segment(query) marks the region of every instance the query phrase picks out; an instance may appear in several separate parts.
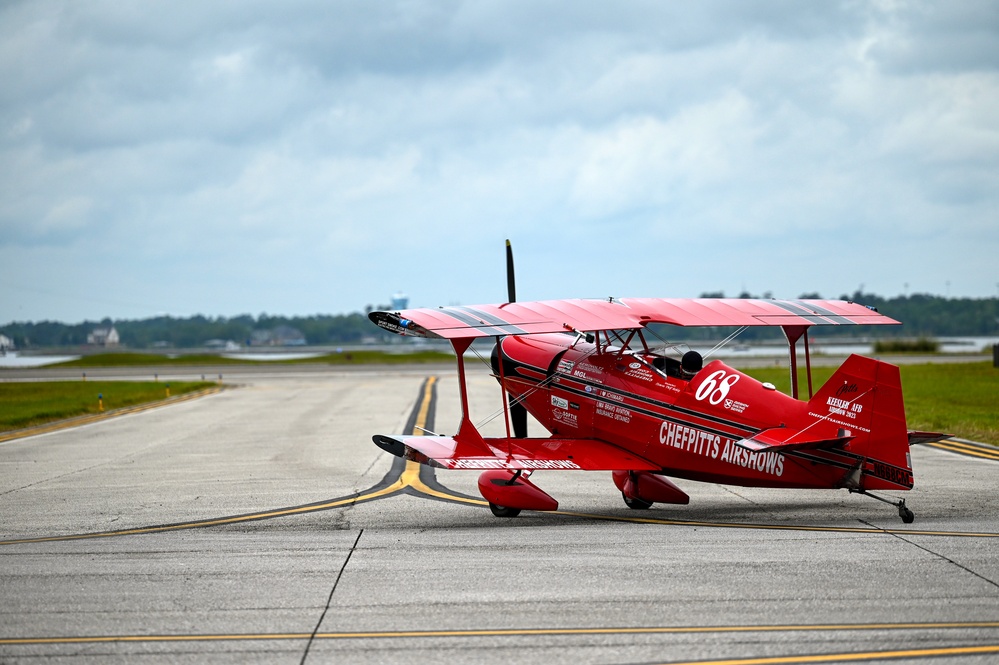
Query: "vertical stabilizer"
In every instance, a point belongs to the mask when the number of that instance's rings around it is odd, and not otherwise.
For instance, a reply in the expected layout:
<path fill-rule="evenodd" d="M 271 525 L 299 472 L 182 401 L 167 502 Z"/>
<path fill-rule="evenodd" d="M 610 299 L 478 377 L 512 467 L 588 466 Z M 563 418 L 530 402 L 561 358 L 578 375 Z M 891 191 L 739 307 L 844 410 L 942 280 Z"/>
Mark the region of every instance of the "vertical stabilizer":
<path fill-rule="evenodd" d="M 913 483 L 908 433 L 906 424 L 899 369 L 894 365 L 852 354 L 809 402 L 811 412 L 838 426 L 854 437 L 843 450 L 863 458 L 858 479 L 861 489 L 910 489 Z"/>

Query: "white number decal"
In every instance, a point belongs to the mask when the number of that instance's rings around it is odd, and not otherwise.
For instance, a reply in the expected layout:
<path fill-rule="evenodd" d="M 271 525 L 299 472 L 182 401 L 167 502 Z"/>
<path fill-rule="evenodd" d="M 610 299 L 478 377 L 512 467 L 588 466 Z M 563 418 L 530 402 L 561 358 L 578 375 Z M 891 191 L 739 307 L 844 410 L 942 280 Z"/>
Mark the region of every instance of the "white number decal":
<path fill-rule="evenodd" d="M 699 401 L 706 399 L 714 406 L 722 402 L 728 394 L 730 389 L 737 383 L 740 377 L 736 374 L 726 375 L 725 370 L 718 370 L 709 375 L 701 384 L 695 394 L 695 398 Z"/>

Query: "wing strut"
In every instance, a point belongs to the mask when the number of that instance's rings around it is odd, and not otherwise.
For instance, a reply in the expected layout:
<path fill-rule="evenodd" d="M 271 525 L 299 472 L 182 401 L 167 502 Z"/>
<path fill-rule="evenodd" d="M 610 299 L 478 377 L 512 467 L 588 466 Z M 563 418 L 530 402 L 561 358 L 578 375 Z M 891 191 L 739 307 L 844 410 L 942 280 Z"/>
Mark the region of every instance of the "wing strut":
<path fill-rule="evenodd" d="M 477 454 L 489 454 L 490 449 L 480 433 L 471 421 L 466 378 L 464 360 L 464 353 L 471 345 L 474 338 L 469 337 L 465 338 L 455 338 L 450 340 L 456 355 L 462 416 L 458 431 L 453 438 L 457 445 L 470 446 L 477 450 Z"/>
<path fill-rule="evenodd" d="M 465 338 L 455 338 L 450 340 L 454 351 L 456 355 L 462 416 L 457 437 L 461 437 L 463 433 L 467 434 L 469 430 L 475 432 L 476 438 L 481 438 L 470 421 L 469 408 L 464 361 L 464 353 L 471 345 L 474 338 L 469 337 Z"/>
<path fill-rule="evenodd" d="M 804 346 L 806 371 L 809 400 L 813 395 L 813 389 L 810 362 L 810 356 L 807 332 L 809 326 L 781 326 L 789 345 L 790 367 L 791 396 L 795 399 L 799 399 L 799 394 L 797 374 L 797 356 L 796 343 L 804 335 Z"/>

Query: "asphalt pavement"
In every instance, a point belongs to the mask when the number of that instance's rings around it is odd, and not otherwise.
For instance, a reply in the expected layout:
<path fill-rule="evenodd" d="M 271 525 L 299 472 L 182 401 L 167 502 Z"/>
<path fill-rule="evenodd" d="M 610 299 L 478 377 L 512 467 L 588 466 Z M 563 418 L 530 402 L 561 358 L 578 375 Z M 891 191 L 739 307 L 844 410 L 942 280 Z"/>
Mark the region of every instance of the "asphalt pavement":
<path fill-rule="evenodd" d="M 607 473 L 538 472 L 531 479 L 560 501 L 560 511 L 495 519 L 477 493 L 475 472 L 433 470 L 389 456 L 370 442 L 374 433 L 401 433 L 414 426 L 452 434 L 460 416 L 454 368 L 294 369 L 231 373 L 221 393 L 0 444 L 0 663 L 24 662 L 523 663 L 916 662 L 995 663 L 999 657 L 999 461 L 921 445 L 912 450 L 917 486 L 905 496 L 917 519 L 904 525 L 892 507 L 845 491 L 768 490 L 676 481 L 691 497 L 690 505 L 627 509 Z M 471 417 L 489 435 L 503 432 L 502 404 L 496 384 L 480 367 L 469 375 Z"/>

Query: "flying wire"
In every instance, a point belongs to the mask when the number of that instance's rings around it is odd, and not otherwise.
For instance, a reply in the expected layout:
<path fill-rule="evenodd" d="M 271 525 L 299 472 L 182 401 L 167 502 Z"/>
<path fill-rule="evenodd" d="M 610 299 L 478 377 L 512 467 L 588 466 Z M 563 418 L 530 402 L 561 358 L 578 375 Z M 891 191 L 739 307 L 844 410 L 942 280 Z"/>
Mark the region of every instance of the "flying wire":
<path fill-rule="evenodd" d="M 705 359 L 713 355 L 717 351 L 729 343 L 746 330 L 748 329 L 748 326 L 742 326 L 732 333 L 727 337 L 717 344 L 702 357 Z"/>
<path fill-rule="evenodd" d="M 557 372 L 553 374 L 535 385 L 518 397 L 514 397 L 511 401 L 511 405 L 521 404 L 531 395 L 556 381 L 559 375 Z M 505 408 L 500 408 L 488 415 L 476 425 L 477 428 L 486 425 L 505 413 Z M 473 353 L 477 356 L 482 363 L 491 369 L 491 364 L 482 357 L 478 351 L 472 346 Z M 585 353 L 579 360 L 584 360 L 597 352 L 598 347 L 594 347 L 593 349 Z"/>

